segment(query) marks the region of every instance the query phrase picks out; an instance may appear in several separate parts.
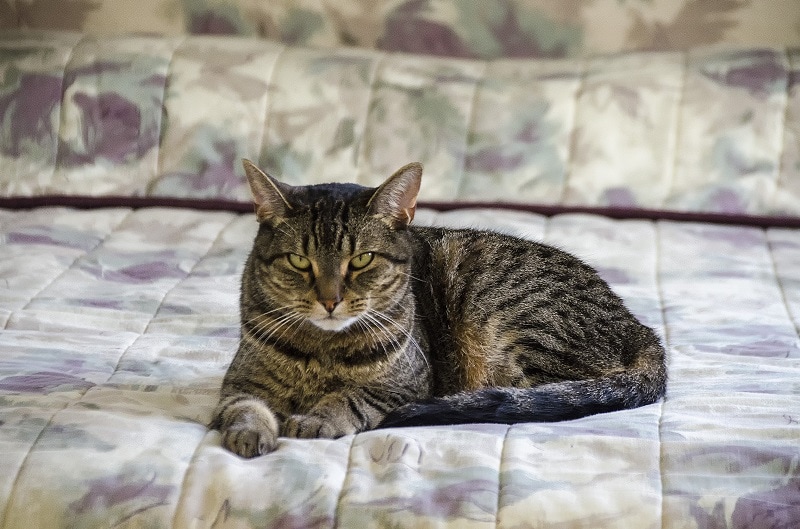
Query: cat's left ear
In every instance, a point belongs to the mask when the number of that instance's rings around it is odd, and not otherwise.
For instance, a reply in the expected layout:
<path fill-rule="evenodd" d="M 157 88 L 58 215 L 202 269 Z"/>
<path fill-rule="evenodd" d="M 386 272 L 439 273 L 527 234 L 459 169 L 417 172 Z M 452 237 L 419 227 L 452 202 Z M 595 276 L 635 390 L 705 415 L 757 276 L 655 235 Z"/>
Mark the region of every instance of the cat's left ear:
<path fill-rule="evenodd" d="M 285 217 L 292 208 L 285 196 L 289 190 L 289 186 L 278 181 L 267 174 L 260 169 L 248 159 L 243 159 L 242 162 L 255 204 L 256 215 L 259 222 L 273 221 Z"/>
<path fill-rule="evenodd" d="M 402 167 L 386 180 L 374 193 L 368 203 L 369 211 L 386 222 L 393 228 L 402 228 L 408 226 L 414 218 L 418 193 L 419 193 L 423 168 L 422 164 L 415 162 Z"/>

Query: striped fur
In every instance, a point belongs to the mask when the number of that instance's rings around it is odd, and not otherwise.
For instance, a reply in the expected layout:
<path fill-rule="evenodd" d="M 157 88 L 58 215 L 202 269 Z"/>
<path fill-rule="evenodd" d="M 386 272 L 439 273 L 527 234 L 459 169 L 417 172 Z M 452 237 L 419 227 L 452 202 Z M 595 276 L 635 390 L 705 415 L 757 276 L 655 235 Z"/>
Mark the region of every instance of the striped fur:
<path fill-rule="evenodd" d="M 333 438 L 379 427 L 478 422 L 554 421 L 639 406 L 662 397 L 666 384 L 665 352 L 653 330 L 639 323 L 595 271 L 572 255 L 546 245 L 491 232 L 411 226 L 422 169 L 418 163 L 402 168 L 377 189 L 345 184 L 294 187 L 279 183 L 245 160 L 260 227 L 242 277 L 240 347 L 224 378 L 221 399 L 211 424 L 222 432 L 223 446 L 247 458 L 274 450 L 279 436 Z"/>

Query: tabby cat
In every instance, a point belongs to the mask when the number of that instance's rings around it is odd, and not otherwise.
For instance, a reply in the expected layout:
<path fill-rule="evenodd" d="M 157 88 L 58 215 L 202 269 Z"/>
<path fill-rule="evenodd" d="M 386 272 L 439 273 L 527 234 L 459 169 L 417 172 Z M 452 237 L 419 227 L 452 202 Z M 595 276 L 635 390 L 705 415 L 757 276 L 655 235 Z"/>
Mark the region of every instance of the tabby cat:
<path fill-rule="evenodd" d="M 241 292 L 241 337 L 239 349 L 224 378 L 220 401 L 211 425 L 221 431 L 223 446 L 246 458 L 275 450 L 278 437 L 333 438 L 374 428 L 476 422 L 503 423 L 565 420 L 653 403 L 663 395 L 666 381 L 665 352 L 655 332 L 635 319 L 596 271 L 575 257 L 554 247 L 488 231 L 411 226 L 423 168 L 416 162 L 401 168 L 377 189 L 351 184 L 330 184 L 293 187 L 277 181 L 245 159 L 244 166 L 255 201 L 259 230 L 243 272 Z"/>

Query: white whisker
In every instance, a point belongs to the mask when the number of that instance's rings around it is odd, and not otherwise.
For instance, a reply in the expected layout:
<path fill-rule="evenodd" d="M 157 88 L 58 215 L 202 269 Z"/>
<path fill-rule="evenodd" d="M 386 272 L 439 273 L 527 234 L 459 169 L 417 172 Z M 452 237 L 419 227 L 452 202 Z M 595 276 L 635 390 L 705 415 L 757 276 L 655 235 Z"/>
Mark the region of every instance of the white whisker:
<path fill-rule="evenodd" d="M 390 346 L 394 347 L 395 349 L 399 349 L 402 345 L 395 335 L 388 330 L 383 323 L 382 323 L 369 312 L 366 312 L 362 315 L 374 326 L 365 326 L 372 331 L 371 332 L 377 343 L 384 343 L 380 338 L 381 334 L 388 341 Z M 408 368 L 412 367 L 409 363 Z M 377 335 L 379 331 L 380 335 Z"/>
<path fill-rule="evenodd" d="M 257 342 L 267 341 L 279 331 L 283 331 L 279 337 L 282 338 L 285 333 L 306 317 L 299 313 L 290 305 L 284 305 L 259 314 L 247 320 L 246 324 L 254 324 L 251 334 Z M 244 358 L 247 358 L 259 349 L 257 343 L 246 347 L 243 351 Z M 287 311 L 282 314 L 275 314 L 281 311 Z"/>
<path fill-rule="evenodd" d="M 405 276 L 420 282 L 428 284 L 430 282 L 422 279 L 405 272 L 396 272 L 398 273 Z"/>
<path fill-rule="evenodd" d="M 370 314 L 379 317 L 396 328 L 407 337 L 414 347 L 413 346 L 414 351 L 420 355 L 428 368 L 430 370 L 430 366 L 428 362 L 427 357 L 416 340 L 407 329 L 406 329 L 392 318 L 382 312 L 374 310 L 369 310 Z"/>

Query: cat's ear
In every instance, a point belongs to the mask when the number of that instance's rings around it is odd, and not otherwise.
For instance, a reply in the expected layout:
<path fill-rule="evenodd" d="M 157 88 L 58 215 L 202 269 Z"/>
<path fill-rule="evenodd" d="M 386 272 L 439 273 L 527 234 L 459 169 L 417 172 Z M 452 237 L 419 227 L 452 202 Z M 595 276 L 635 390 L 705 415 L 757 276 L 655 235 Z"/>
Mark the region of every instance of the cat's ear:
<path fill-rule="evenodd" d="M 248 159 L 243 159 L 242 161 L 254 201 L 257 220 L 262 223 L 285 217 L 292 208 L 286 198 L 289 188 L 286 184 L 281 183 L 260 169 Z"/>
<path fill-rule="evenodd" d="M 418 193 L 419 193 L 423 168 L 422 164 L 415 162 L 402 167 L 386 180 L 374 193 L 370 199 L 368 205 L 370 213 L 377 216 L 386 222 L 393 228 L 402 228 L 408 226 L 414 218 Z"/>

